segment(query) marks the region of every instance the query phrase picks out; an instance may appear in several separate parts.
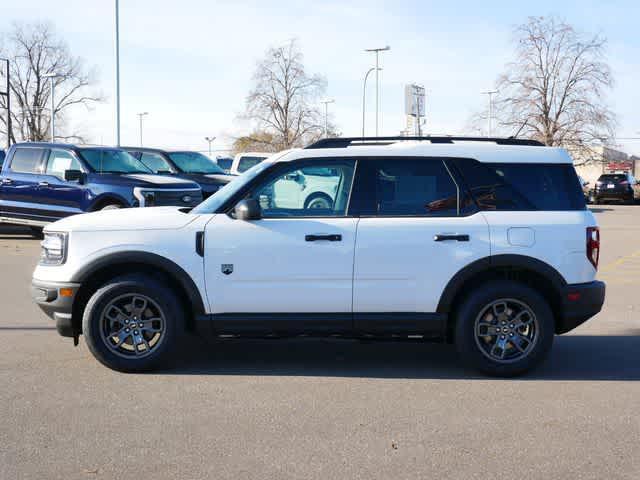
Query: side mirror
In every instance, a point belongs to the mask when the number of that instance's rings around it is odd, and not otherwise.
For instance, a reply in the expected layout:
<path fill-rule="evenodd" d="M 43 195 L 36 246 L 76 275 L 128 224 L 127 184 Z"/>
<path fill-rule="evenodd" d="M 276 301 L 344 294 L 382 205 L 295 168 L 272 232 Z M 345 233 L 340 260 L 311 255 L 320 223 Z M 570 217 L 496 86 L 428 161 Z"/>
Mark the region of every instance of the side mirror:
<path fill-rule="evenodd" d="M 80 183 L 84 183 L 84 175 L 82 171 L 80 170 L 76 170 L 70 169 L 64 171 L 64 180 L 67 181 L 76 181 Z"/>
<path fill-rule="evenodd" d="M 262 218 L 262 210 L 259 201 L 256 199 L 250 198 L 241 201 L 237 204 L 234 210 L 235 215 L 236 219 L 245 221 L 258 220 Z"/>
<path fill-rule="evenodd" d="M 586 181 L 584 184 L 584 186 L 586 186 L 590 185 L 590 182 Z"/>

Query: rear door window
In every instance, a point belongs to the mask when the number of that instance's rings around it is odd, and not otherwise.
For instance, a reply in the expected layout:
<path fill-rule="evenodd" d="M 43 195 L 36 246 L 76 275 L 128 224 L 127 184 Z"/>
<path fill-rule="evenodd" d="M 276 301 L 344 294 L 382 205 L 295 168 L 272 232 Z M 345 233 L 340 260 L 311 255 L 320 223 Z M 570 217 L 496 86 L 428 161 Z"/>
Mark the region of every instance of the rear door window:
<path fill-rule="evenodd" d="M 24 173 L 41 174 L 41 161 L 44 153 L 44 149 L 38 148 L 16 148 L 10 166 L 11 171 L 18 173 Z"/>
<path fill-rule="evenodd" d="M 390 158 L 365 160 L 359 163 L 359 173 L 356 188 L 357 194 L 354 198 L 354 209 L 362 215 L 397 217 L 406 216 L 458 216 L 458 188 L 441 159 L 414 159 Z"/>

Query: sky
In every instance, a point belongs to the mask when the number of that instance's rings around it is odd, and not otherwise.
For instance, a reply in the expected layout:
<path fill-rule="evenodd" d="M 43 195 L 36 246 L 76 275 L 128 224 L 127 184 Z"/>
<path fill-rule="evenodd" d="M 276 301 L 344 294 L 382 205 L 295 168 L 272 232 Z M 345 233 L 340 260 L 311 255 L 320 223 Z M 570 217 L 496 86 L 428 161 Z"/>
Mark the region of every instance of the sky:
<path fill-rule="evenodd" d="M 233 137 L 248 133 L 249 126 L 237 117 L 243 111 L 255 66 L 270 46 L 280 45 L 295 37 L 299 41 L 308 73 L 320 73 L 327 79 L 327 97 L 336 100 L 329 106 L 330 118 L 344 135 L 359 135 L 362 128 L 362 93 L 364 73 L 374 65 L 374 56 L 363 49 L 390 45 L 391 51 L 381 54 L 381 134 L 394 135 L 404 128 L 404 86 L 411 82 L 426 86 L 426 134 L 465 134 L 472 114 L 486 108 L 487 98 L 480 93 L 493 88 L 496 79 L 513 56 L 512 33 L 515 26 L 525 22 L 528 16 L 558 15 L 579 30 L 604 35 L 608 40 L 608 57 L 616 83 L 608 98 L 618 118 L 618 148 L 640 156 L 640 37 L 637 33 L 640 10 L 639 1 L 541 0 L 534 2 L 471 1 L 433 2 L 429 1 L 239 0 L 120 0 L 121 114 L 121 144 L 136 146 L 139 142 L 138 112 L 150 112 L 144 119 L 144 145 L 207 150 L 206 136 L 217 136 L 213 149 L 220 152 L 229 147 Z M 76 109 L 68 120 L 93 143 L 113 144 L 115 140 L 115 97 L 114 0 L 23 0 L 19 2 L 3 2 L 0 31 L 6 31 L 12 22 L 49 21 L 67 42 L 72 53 L 83 58 L 96 72 L 97 88 L 106 100 L 92 109 Z M 367 87 L 366 134 L 374 135 L 374 79 L 372 74 Z"/>

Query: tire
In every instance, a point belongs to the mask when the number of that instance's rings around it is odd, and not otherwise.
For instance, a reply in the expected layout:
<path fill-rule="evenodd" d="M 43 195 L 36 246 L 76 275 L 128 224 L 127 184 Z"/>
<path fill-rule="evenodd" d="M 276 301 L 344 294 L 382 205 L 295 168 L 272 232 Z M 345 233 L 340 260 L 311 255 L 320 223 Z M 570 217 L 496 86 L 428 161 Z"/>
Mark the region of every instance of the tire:
<path fill-rule="evenodd" d="M 326 194 L 317 192 L 312 194 L 305 200 L 304 207 L 306 209 L 318 208 L 319 209 L 331 209 L 333 205 L 333 200 Z"/>
<path fill-rule="evenodd" d="M 552 311 L 546 300 L 535 290 L 522 283 L 502 281 L 489 282 L 467 295 L 460 306 L 455 317 L 455 344 L 460 357 L 466 365 L 490 376 L 509 377 L 520 375 L 531 370 L 540 364 L 547 356 L 552 346 L 555 332 L 555 324 Z M 503 300 L 506 307 L 501 315 L 494 315 L 501 311 Z M 527 325 L 517 326 L 519 320 L 523 322 L 528 321 Z M 487 335 L 476 335 L 476 330 Z M 518 317 L 517 312 L 526 312 Z M 502 361 L 496 358 L 502 354 Z M 501 331 L 499 335 L 495 330 Z"/>
<path fill-rule="evenodd" d="M 29 227 L 31 232 L 32 236 L 37 239 L 42 239 L 44 238 L 43 227 L 37 227 L 31 226 L 33 227 Z"/>
<path fill-rule="evenodd" d="M 83 333 L 89 349 L 96 359 L 109 368 L 123 372 L 139 372 L 150 371 L 169 363 L 174 349 L 178 343 L 179 327 L 184 324 L 184 315 L 178 298 L 168 287 L 151 277 L 144 275 L 128 275 L 111 280 L 99 288 L 90 298 L 84 311 L 82 323 Z M 107 330 L 112 331 L 112 335 L 106 334 Z"/>
<path fill-rule="evenodd" d="M 122 205 L 118 204 L 108 204 L 99 209 L 101 211 L 113 210 L 122 208 Z"/>

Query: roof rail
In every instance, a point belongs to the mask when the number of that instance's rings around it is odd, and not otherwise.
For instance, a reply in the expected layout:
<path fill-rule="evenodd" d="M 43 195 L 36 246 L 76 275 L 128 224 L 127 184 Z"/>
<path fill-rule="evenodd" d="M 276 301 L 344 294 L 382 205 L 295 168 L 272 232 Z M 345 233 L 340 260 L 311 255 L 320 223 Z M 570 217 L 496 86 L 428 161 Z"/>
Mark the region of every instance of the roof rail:
<path fill-rule="evenodd" d="M 340 148 L 345 148 L 352 145 L 370 146 L 381 145 L 388 145 L 400 141 L 430 141 L 431 143 L 448 144 L 459 141 L 491 142 L 500 145 L 542 146 L 545 145 L 537 140 L 528 139 L 489 137 L 443 136 L 421 136 L 417 137 L 401 136 L 387 136 L 385 137 L 345 137 L 325 138 L 317 141 L 305 147 L 305 149 Z"/>

